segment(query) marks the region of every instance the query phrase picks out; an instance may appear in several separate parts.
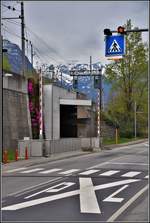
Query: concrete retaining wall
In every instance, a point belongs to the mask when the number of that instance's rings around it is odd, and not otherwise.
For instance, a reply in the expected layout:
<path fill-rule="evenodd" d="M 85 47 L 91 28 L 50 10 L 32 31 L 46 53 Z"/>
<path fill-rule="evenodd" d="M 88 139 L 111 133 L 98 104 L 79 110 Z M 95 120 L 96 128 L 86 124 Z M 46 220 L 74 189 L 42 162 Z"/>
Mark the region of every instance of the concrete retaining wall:
<path fill-rule="evenodd" d="M 13 150 L 17 149 L 19 139 L 23 139 L 25 137 L 30 137 L 30 132 L 28 112 L 28 104 L 27 97 L 28 97 L 26 93 L 24 93 L 8 89 L 3 89 L 3 147 L 4 149 Z"/>
<path fill-rule="evenodd" d="M 44 155 L 48 155 L 48 156 L 53 154 L 60 153 L 68 152 L 73 151 L 79 151 L 83 148 L 91 148 L 91 142 L 93 148 L 99 148 L 99 142 L 98 138 L 62 138 L 64 139 L 54 140 L 43 140 L 45 141 L 39 140 L 19 140 L 18 144 L 19 152 L 19 156 L 21 157 L 25 157 L 25 151 L 26 145 L 28 148 L 28 153 L 29 157 L 39 157 Z"/>

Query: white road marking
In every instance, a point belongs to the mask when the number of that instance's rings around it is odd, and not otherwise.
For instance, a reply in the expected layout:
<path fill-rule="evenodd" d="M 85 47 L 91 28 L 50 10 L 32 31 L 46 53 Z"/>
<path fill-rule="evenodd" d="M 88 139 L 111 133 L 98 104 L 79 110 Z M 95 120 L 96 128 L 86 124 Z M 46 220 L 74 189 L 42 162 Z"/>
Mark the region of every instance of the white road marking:
<path fill-rule="evenodd" d="M 146 165 L 147 166 L 149 164 L 141 163 L 129 163 L 115 162 L 106 162 L 109 164 L 122 165 L 137 165 L 135 166 L 140 165 Z"/>
<path fill-rule="evenodd" d="M 85 171 L 78 174 L 82 175 L 89 175 L 97 172 L 101 170 L 89 170 L 87 171 Z"/>
<path fill-rule="evenodd" d="M 102 173 L 98 175 L 105 176 L 111 176 L 121 171 L 117 170 L 109 170 L 111 171 L 107 171 L 103 173 Z"/>
<path fill-rule="evenodd" d="M 149 178 L 149 175 L 148 175 L 146 176 L 145 177 L 145 178 Z"/>
<path fill-rule="evenodd" d="M 133 202 L 147 190 L 148 190 L 149 186 L 148 185 L 143 188 L 138 192 L 129 200 L 119 209 L 106 221 L 108 222 L 114 222 L 120 214 L 122 214 Z"/>
<path fill-rule="evenodd" d="M 58 173 L 61 174 L 65 174 L 63 175 L 73 173 L 79 171 L 81 169 L 72 169 L 70 170 L 69 170 L 62 172 Z"/>
<path fill-rule="evenodd" d="M 143 143 L 144 146 L 149 147 L 149 144 L 147 143 Z"/>
<path fill-rule="evenodd" d="M 46 187 L 46 184 L 52 183 L 56 182 L 55 183 L 63 179 L 61 178 L 63 177 L 58 177 L 53 179 L 52 179 L 48 181 L 44 182 L 34 186 L 29 187 L 25 189 L 12 194 L 9 194 L 9 196 L 15 195 L 15 197 L 18 197 L 33 191 L 38 189 L 42 186 L 45 185 Z"/>
<path fill-rule="evenodd" d="M 81 213 L 91 213 L 100 214 L 101 212 L 99 206 L 94 189 L 94 188 L 91 178 L 81 178 L 79 179 L 80 185 L 80 209 Z"/>
<path fill-rule="evenodd" d="M 16 210 L 24 208 L 30 207 L 41 204 L 46 203 L 52 201 L 61 199 L 74 196 L 80 194 L 80 190 L 79 189 L 77 190 L 71 191 L 59 194 L 46 197 L 32 200 L 31 201 L 27 201 L 16 204 L 6 206 L 1 209 L 2 210 Z M 136 182 L 141 181 L 140 179 L 126 179 L 128 180 L 123 180 L 111 183 L 108 183 L 100 185 L 94 186 L 94 190 L 99 190 L 107 188 L 109 188 L 117 186 L 124 185 Z"/>
<path fill-rule="evenodd" d="M 61 171 L 62 169 L 55 168 L 53 169 L 42 171 L 38 172 L 41 174 L 53 173 L 54 172 Z"/>
<path fill-rule="evenodd" d="M 112 202 L 119 202 L 119 203 L 123 201 L 125 199 L 123 198 L 119 198 L 113 197 L 121 191 L 128 187 L 128 185 L 126 185 L 122 187 L 112 194 L 103 200 L 103 201 Z"/>
<path fill-rule="evenodd" d="M 120 176 L 122 177 L 133 177 L 138 175 L 142 172 L 133 171 L 131 171 L 126 173 L 122 175 Z"/>
<path fill-rule="evenodd" d="M 75 184 L 76 183 L 70 182 L 65 182 L 58 184 L 48 188 L 41 191 L 28 196 L 23 199 L 27 199 L 42 193 L 45 192 L 50 192 L 48 193 L 52 192 L 56 192 L 55 193 L 67 188 Z M 60 188 L 61 184 L 63 187 L 61 187 Z M 56 187 L 60 187 L 59 189 Z"/>
<path fill-rule="evenodd" d="M 8 196 L 12 196 L 17 195 L 16 197 L 28 192 L 28 190 L 32 189 L 33 187 L 35 191 L 35 187 L 36 188 L 43 185 L 56 180 L 58 179 L 62 179 L 62 177 L 58 177 L 53 179 L 52 179 L 48 181 L 44 182 L 41 183 L 30 187 L 28 187 L 22 190 L 8 194 Z"/>
<path fill-rule="evenodd" d="M 36 172 L 44 169 L 42 168 L 34 168 L 36 169 L 32 169 L 20 172 L 21 173 L 31 173 Z"/>
<path fill-rule="evenodd" d="M 16 172 L 21 170 L 28 169 L 25 167 L 21 167 L 23 168 L 18 168 L 6 171 L 6 173 L 11 173 Z"/>

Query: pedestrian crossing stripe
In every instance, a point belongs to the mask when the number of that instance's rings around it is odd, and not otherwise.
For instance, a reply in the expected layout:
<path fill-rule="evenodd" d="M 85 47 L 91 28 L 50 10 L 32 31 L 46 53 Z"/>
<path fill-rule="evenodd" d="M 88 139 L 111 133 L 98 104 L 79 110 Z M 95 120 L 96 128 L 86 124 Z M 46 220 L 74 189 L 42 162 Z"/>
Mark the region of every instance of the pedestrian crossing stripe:
<path fill-rule="evenodd" d="M 94 174 L 98 174 L 98 176 L 107 177 L 114 175 L 113 176 L 119 173 L 121 177 L 127 177 L 131 178 L 141 174 L 145 172 L 139 171 L 126 171 L 126 173 L 120 174 L 122 173 L 120 172 L 124 170 L 112 170 L 96 169 L 92 169 L 84 171 L 80 169 L 74 169 L 64 170 L 59 168 L 55 168 L 44 170 L 44 168 L 35 168 L 31 169 L 23 168 L 16 168 L 18 169 L 9 170 L 4 173 L 15 173 L 15 172 L 19 174 L 28 174 L 33 173 L 45 175 L 48 174 L 53 174 L 67 175 L 65 176 L 74 174 L 84 176 L 89 176 Z M 150 177 L 147 175 L 143 178 L 147 179 Z M 24 169 L 28 169 L 23 171 L 20 171 Z M 99 173 L 100 172 L 102 173 Z"/>
<path fill-rule="evenodd" d="M 110 53 L 115 52 L 121 52 L 122 51 L 117 41 L 114 39 L 109 49 L 109 51 Z"/>

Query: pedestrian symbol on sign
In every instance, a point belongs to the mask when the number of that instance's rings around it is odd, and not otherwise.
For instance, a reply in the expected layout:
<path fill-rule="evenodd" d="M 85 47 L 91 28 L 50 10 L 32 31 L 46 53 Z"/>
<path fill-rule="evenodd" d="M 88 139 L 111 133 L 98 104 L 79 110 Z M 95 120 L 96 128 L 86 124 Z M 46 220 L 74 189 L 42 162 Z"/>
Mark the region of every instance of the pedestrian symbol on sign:
<path fill-rule="evenodd" d="M 113 35 L 111 36 L 106 36 L 105 41 L 105 56 L 110 57 L 121 56 L 125 55 L 125 39 L 124 35 Z"/>
<path fill-rule="evenodd" d="M 114 40 L 111 45 L 110 48 L 109 52 L 121 52 L 121 49 L 119 45 L 115 39 Z"/>

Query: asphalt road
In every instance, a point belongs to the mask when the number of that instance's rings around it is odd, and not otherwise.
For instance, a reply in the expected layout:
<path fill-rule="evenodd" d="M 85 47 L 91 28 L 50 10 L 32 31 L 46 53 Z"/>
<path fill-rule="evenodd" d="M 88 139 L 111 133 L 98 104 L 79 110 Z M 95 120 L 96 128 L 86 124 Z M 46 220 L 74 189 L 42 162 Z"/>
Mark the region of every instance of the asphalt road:
<path fill-rule="evenodd" d="M 86 222 L 110 222 L 117 221 L 122 222 L 133 221 L 148 222 L 148 142 L 117 148 L 110 150 L 105 150 L 98 153 L 94 153 L 87 155 L 36 165 L 28 167 L 21 167 L 8 170 L 3 170 L 2 191 L 2 218 L 3 222 L 12 221 L 33 221 L 42 222 L 46 221 L 51 222 L 59 221 L 70 222 L 77 222 L 81 221 Z"/>

